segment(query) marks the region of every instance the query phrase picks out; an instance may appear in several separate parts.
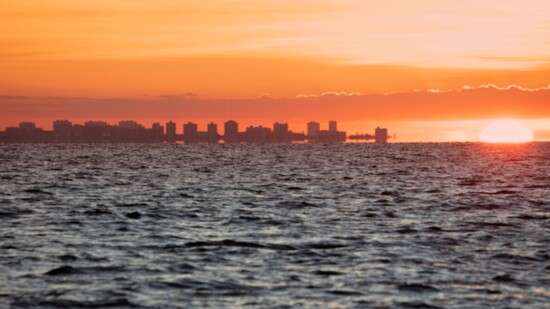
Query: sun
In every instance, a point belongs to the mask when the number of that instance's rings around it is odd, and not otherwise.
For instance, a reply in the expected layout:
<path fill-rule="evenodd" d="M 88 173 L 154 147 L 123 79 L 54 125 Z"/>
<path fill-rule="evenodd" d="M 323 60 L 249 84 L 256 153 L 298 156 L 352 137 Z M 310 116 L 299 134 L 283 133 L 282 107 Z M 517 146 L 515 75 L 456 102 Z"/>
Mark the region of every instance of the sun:
<path fill-rule="evenodd" d="M 533 141 L 533 135 L 530 129 L 529 129 L 521 122 L 517 120 L 505 119 L 493 121 L 484 129 L 480 132 L 479 137 L 480 141 L 490 143 L 521 143 Z"/>

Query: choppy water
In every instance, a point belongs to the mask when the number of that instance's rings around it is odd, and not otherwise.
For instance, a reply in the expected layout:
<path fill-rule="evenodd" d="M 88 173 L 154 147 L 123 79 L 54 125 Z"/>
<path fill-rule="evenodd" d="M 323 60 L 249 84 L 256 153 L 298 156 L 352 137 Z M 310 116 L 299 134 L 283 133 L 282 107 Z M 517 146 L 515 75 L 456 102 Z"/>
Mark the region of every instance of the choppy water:
<path fill-rule="evenodd" d="M 0 145 L 0 307 L 201 307 L 267 307 L 490 308 L 548 308 L 550 303 L 550 143 L 502 146 L 473 144 L 217 145 Z"/>

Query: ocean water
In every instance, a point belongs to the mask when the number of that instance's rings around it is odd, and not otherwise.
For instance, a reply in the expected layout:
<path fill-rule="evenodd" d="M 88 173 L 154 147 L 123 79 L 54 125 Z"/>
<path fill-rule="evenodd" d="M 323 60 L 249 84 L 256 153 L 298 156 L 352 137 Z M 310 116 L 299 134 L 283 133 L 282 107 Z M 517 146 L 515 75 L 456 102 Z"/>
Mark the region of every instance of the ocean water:
<path fill-rule="evenodd" d="M 91 307 L 144 308 L 215 307 L 296 308 L 550 308 L 550 142 L 519 145 L 489 145 L 474 143 L 444 144 L 406 144 L 178 145 L 30 145 L 0 145 L 0 307 L 27 308 L 87 308 Z"/>

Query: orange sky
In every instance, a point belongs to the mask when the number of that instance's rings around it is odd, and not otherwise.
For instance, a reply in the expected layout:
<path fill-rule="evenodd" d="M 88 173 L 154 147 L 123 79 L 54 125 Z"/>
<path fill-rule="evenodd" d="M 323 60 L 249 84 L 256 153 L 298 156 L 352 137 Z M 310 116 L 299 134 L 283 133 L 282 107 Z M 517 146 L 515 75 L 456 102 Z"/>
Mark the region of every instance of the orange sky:
<path fill-rule="evenodd" d="M 415 129 L 419 124 L 440 134 L 430 140 L 472 139 L 482 122 L 501 117 L 524 119 L 534 131 L 536 139 L 550 139 L 550 91 L 545 89 L 550 83 L 550 1 L 472 0 L 451 1 L 429 0 L 304 0 L 298 1 L 206 0 L 198 1 L 156 0 L 111 1 L 103 0 L 63 0 L 17 1 L 0 0 L 0 129 L 26 119 L 48 124 L 56 118 L 83 119 L 98 117 L 105 119 L 130 118 L 148 123 L 154 114 L 161 121 L 177 117 L 178 121 L 236 118 L 253 122 L 287 121 L 300 123 L 304 120 L 338 118 L 342 128 L 350 130 L 386 123 L 406 140 L 428 140 L 424 131 Z M 516 84 L 519 88 L 464 90 L 465 86 L 477 87 L 492 84 L 502 88 Z M 355 96 L 323 97 L 326 92 L 361 93 Z M 257 97 L 270 96 L 269 104 Z"/>

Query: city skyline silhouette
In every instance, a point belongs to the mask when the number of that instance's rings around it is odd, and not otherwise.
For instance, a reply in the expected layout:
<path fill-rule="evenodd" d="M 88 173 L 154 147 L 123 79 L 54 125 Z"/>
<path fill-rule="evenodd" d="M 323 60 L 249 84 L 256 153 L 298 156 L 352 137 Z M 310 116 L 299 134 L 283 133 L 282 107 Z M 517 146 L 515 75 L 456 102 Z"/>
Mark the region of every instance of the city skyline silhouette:
<path fill-rule="evenodd" d="M 223 126 L 223 136 L 218 130 L 217 124 L 213 122 L 207 123 L 207 131 L 199 131 L 198 124 L 191 122 L 184 123 L 179 134 L 177 129 L 178 125 L 172 121 L 167 122 L 164 126 L 159 123 L 153 123 L 149 129 L 133 120 L 122 120 L 113 125 L 103 121 L 87 121 L 83 124 L 74 124 L 68 120 L 55 120 L 52 126 L 54 130 L 48 131 L 40 128 L 33 122 L 25 121 L 19 123 L 18 127 L 7 127 L 4 131 L 0 131 L 0 142 L 9 143 L 33 143 L 100 143 L 104 142 L 115 143 L 170 143 L 183 142 L 187 144 L 200 143 L 218 143 L 222 141 L 226 143 L 288 143 L 297 142 L 342 143 L 348 141 L 347 132 L 338 130 L 336 121 L 329 121 L 327 129 L 323 130 L 319 122 L 312 121 L 307 123 L 307 133 L 290 131 L 288 123 L 275 122 L 272 127 L 257 126 L 247 125 L 244 130 L 239 130 L 239 123 L 233 120 L 226 121 Z M 387 143 L 389 138 L 387 129 L 377 127 L 372 135 L 364 133 L 350 136 L 350 140 L 373 140 L 377 143 Z"/>

